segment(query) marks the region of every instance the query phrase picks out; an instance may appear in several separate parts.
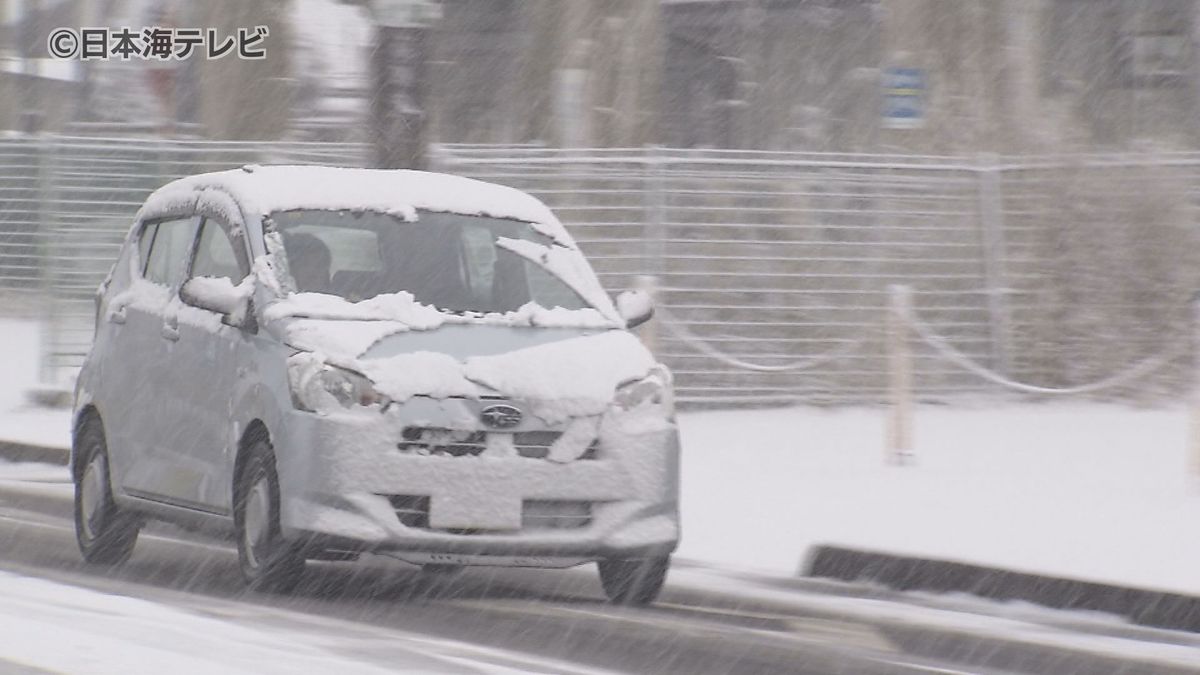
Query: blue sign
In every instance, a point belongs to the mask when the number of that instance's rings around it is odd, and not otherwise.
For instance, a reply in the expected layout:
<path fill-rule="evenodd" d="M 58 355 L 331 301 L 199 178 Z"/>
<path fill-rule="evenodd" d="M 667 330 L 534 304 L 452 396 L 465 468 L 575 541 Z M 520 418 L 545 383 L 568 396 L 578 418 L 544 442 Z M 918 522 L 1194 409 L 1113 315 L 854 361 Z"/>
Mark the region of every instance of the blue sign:
<path fill-rule="evenodd" d="M 926 74 L 925 69 L 892 67 L 883 71 L 883 116 L 882 123 L 884 128 L 900 129 L 918 128 L 924 125 L 926 98 Z"/>

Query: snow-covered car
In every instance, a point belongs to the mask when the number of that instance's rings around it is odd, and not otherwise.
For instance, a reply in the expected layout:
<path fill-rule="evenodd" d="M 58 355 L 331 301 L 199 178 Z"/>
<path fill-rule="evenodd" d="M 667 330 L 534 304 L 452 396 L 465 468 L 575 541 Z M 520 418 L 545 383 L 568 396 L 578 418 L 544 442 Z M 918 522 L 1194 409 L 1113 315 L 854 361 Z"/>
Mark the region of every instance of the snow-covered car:
<path fill-rule="evenodd" d="M 518 190 L 444 174 L 321 167 L 251 167 L 178 179 L 152 194 L 138 213 L 119 258 L 98 292 L 95 341 L 77 382 L 72 460 L 78 544 L 87 562 L 116 565 L 127 559 L 147 518 L 226 533 L 237 541 L 241 571 L 251 588 L 290 590 L 309 560 L 349 560 L 363 553 L 384 554 L 442 571 L 465 565 L 567 567 L 597 560 L 604 589 L 613 602 L 644 603 L 657 596 L 679 537 L 678 496 L 679 449 L 670 372 L 628 331 L 653 313 L 647 295 L 629 290 L 611 301 L 569 233 L 541 202 Z"/>

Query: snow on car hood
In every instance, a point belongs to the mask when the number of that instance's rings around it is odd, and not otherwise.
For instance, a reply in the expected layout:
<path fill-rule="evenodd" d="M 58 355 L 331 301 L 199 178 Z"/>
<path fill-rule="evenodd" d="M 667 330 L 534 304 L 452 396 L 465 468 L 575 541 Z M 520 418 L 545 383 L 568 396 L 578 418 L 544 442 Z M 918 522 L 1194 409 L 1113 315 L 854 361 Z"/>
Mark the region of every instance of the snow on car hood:
<path fill-rule="evenodd" d="M 533 414 L 550 423 L 556 423 L 573 417 L 599 415 L 605 411 L 620 385 L 646 376 L 655 363 L 650 353 L 634 335 L 622 330 L 612 330 L 601 333 L 567 338 L 512 351 L 458 359 L 443 352 L 420 351 L 358 361 L 359 370 L 374 382 L 377 390 L 396 401 L 427 393 L 477 397 L 490 391 L 529 403 Z"/>
<path fill-rule="evenodd" d="M 656 361 L 637 338 L 624 330 L 552 329 L 517 328 L 491 325 L 447 325 L 433 331 L 401 331 L 380 335 L 387 322 L 342 322 L 336 331 L 312 331 L 312 322 L 298 322 L 314 350 L 296 359 L 305 367 L 322 367 L 325 362 L 362 373 L 372 381 L 377 391 L 394 401 L 404 401 L 416 396 L 477 398 L 497 394 L 528 403 L 531 413 L 552 424 L 574 417 L 603 414 L 620 385 L 646 376 Z M 314 336 L 356 335 L 360 346 L 374 337 L 374 343 L 352 358 L 347 355 L 348 341 L 325 345 L 343 350 L 340 355 L 311 341 Z"/>
<path fill-rule="evenodd" d="M 577 337 L 595 334 L 601 331 L 578 328 L 547 328 L 541 329 L 521 328 L 498 325 L 472 325 L 450 324 L 433 331 L 413 331 L 392 333 L 374 342 L 372 346 L 361 354 L 362 359 L 371 360 L 384 359 L 417 352 L 436 352 L 446 354 L 458 360 L 465 360 L 472 357 L 501 354 Z"/>
<path fill-rule="evenodd" d="M 509 351 L 571 336 L 570 331 L 583 332 L 620 328 L 622 324 L 590 308 L 571 310 L 561 308 L 547 309 L 530 302 L 513 312 L 482 314 L 451 314 L 417 302 L 409 292 L 382 295 L 359 302 L 351 302 L 336 296 L 313 293 L 293 293 L 268 305 L 263 312 L 263 317 L 286 343 L 301 350 L 320 353 L 336 360 L 355 359 L 389 336 L 407 334 L 400 342 L 393 340 L 388 347 L 367 356 L 374 358 L 410 351 L 442 351 L 463 357 L 496 352 L 496 346 L 489 352 L 477 351 L 489 344 L 503 345 L 502 351 Z M 483 328 L 507 329 L 480 333 Z"/>

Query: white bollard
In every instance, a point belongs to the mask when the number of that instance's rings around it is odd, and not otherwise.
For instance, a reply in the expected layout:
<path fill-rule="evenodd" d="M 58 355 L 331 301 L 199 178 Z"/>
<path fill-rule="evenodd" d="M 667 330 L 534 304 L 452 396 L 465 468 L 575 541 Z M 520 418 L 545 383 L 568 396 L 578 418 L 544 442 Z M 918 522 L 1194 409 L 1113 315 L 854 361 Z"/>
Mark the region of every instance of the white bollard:
<path fill-rule="evenodd" d="M 913 370 L 910 321 L 912 316 L 912 289 L 904 285 L 889 285 L 889 305 L 887 315 L 887 344 L 889 387 L 889 411 L 886 433 L 885 461 L 892 464 L 903 465 L 910 462 L 913 457 L 912 446 L 913 424 Z"/>
<path fill-rule="evenodd" d="M 659 321 L 658 317 L 653 317 L 641 326 L 638 332 L 643 343 L 653 356 L 658 357 L 658 339 Z M 645 293 L 654 306 L 658 301 L 658 278 L 650 275 L 637 275 L 634 280 L 634 290 Z"/>

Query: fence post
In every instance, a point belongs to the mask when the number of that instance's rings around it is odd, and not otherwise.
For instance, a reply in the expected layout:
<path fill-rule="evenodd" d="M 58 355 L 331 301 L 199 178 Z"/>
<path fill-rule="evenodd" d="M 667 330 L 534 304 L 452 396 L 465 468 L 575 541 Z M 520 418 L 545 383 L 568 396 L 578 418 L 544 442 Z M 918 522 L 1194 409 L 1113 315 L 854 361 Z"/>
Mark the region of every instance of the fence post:
<path fill-rule="evenodd" d="M 658 341 L 659 323 L 662 319 L 660 313 L 642 325 L 639 332 L 642 342 L 655 358 L 659 361 L 659 346 Z M 646 293 L 652 303 L 657 304 L 658 298 L 658 279 L 651 275 L 637 275 L 634 280 L 634 289 Z"/>
<path fill-rule="evenodd" d="M 659 275 L 665 270 L 665 217 L 665 189 L 664 182 L 666 167 L 661 146 L 648 145 L 644 149 L 645 168 L 642 240 L 642 270 L 644 274 Z"/>
<path fill-rule="evenodd" d="M 663 299 L 659 290 L 659 277 L 665 270 L 666 263 L 665 254 L 665 189 L 664 185 L 665 169 L 662 147 L 654 145 L 644 146 L 644 193 L 642 239 L 642 273 L 633 279 L 633 289 L 645 292 L 656 306 Z M 663 315 L 659 313 L 640 328 L 639 333 L 644 345 L 659 360 L 659 325 Z"/>
<path fill-rule="evenodd" d="M 912 288 L 905 285 L 894 284 L 889 286 L 889 303 L 887 315 L 887 343 L 889 386 L 889 411 L 886 434 L 886 449 L 885 462 L 902 465 L 912 460 L 913 398 L 913 370 L 910 321 L 912 317 Z"/>
<path fill-rule="evenodd" d="M 1006 376 L 1010 376 L 1009 335 L 1010 320 L 1007 305 L 1004 262 L 1006 258 L 1004 231 L 1004 215 L 1000 179 L 999 159 L 996 155 L 988 153 L 980 156 L 981 167 L 979 171 L 978 193 L 984 273 L 986 286 L 990 331 L 991 354 L 995 370 Z"/>
<path fill-rule="evenodd" d="M 1189 425 L 1189 465 L 1188 470 L 1195 476 L 1200 477 L 1200 290 L 1191 297 L 1192 322 L 1190 327 L 1192 344 L 1192 372 L 1190 397 L 1191 401 Z"/>
<path fill-rule="evenodd" d="M 60 300 L 54 288 L 54 263 L 56 242 L 52 210 L 58 207 L 53 177 L 56 149 L 55 139 L 47 134 L 40 133 L 33 136 L 38 159 L 36 180 L 37 204 L 37 258 L 38 289 L 41 313 L 38 380 L 39 386 L 55 384 L 58 377 L 57 360 L 58 345 L 61 335 L 58 304 Z"/>

